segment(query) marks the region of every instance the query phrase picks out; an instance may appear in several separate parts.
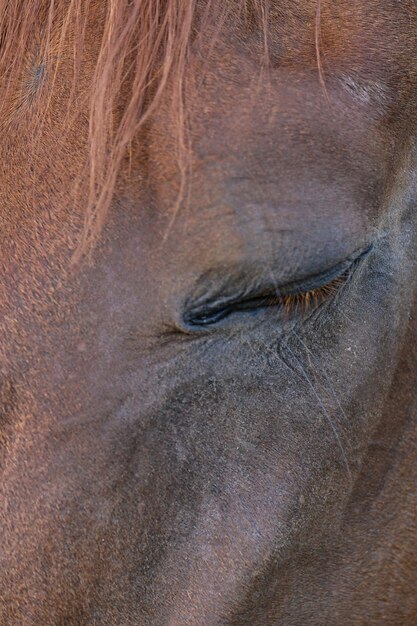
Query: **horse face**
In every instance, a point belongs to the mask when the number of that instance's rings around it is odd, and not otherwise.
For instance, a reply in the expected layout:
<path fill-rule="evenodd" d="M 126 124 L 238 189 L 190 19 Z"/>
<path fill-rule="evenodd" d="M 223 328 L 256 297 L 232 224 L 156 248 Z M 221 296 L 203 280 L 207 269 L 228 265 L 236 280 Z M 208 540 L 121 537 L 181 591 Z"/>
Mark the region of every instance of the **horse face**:
<path fill-rule="evenodd" d="M 218 33 L 214 28 L 192 46 L 184 88 L 187 115 L 184 153 L 177 159 L 176 119 L 170 105 L 174 86 L 168 87 L 159 106 L 133 145 L 121 170 L 109 218 L 91 260 L 73 269 L 69 260 L 83 224 L 83 193 L 69 193 L 76 179 L 82 190 L 87 138 L 86 112 L 82 107 L 62 131 L 65 97 L 72 85 L 71 56 L 51 83 L 49 117 L 39 132 L 35 124 L 46 101 L 23 93 L 18 111 L 11 91 L 7 134 L 2 141 L 2 173 L 1 322 L 3 450 L 3 496 L 8 507 L 2 519 L 5 542 L 4 620 L 27 624 L 310 624 L 412 623 L 413 562 L 407 493 L 414 471 L 405 446 L 393 454 L 414 398 L 412 367 L 404 374 L 413 334 L 409 319 L 414 291 L 415 257 L 414 174 L 415 7 L 386 1 L 322 7 L 321 15 L 312 1 L 270 7 L 269 69 L 260 66 L 259 32 L 245 28 L 233 9 Z M 78 88 L 81 96 L 92 77 L 101 13 L 94 6 Z M 399 580 L 392 598 L 386 598 L 386 573 Z M 34 137 L 28 157 L 27 137 Z"/>

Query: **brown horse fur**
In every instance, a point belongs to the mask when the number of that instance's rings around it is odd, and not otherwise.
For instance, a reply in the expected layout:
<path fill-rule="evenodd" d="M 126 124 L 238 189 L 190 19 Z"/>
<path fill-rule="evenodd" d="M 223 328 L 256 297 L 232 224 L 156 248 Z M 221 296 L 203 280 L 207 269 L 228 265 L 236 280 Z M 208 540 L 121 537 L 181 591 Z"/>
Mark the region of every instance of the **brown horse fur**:
<path fill-rule="evenodd" d="M 81 251 L 94 240 L 101 227 L 111 199 L 119 167 L 128 146 L 158 104 L 168 83 L 173 85 L 172 101 L 178 126 L 181 153 L 184 120 L 182 96 L 185 66 L 193 33 L 193 19 L 198 11 L 198 26 L 203 31 L 207 26 L 208 18 L 222 20 L 230 9 L 242 14 L 248 26 L 256 24 L 256 18 L 266 29 L 267 17 L 266 5 L 252 0 L 237 3 L 234 7 L 210 2 L 199 11 L 194 0 L 130 2 L 125 1 L 104 3 L 102 7 L 95 7 L 95 12 L 100 11 L 99 32 L 95 31 L 97 56 L 95 70 L 86 97 L 89 110 L 89 145 L 90 189 L 86 225 Z M 47 68 L 52 84 L 58 74 L 64 46 L 68 46 L 68 39 L 72 40 L 73 86 L 77 83 L 83 59 L 83 47 L 88 41 L 90 12 L 88 3 L 78 0 L 51 2 L 47 1 L 29 2 L 23 0 L 15 2 L 4 2 L 0 8 L 3 39 L 0 62 L 3 96 L 15 86 L 16 77 L 26 73 L 24 91 L 18 95 L 24 103 L 40 90 L 44 77 L 44 70 L 34 86 L 28 77 L 27 58 L 29 54 L 34 67 Z M 117 99 L 122 91 L 124 103 L 120 118 L 115 127 L 113 117 Z M 68 109 L 74 104 L 73 99 L 68 98 Z M 37 32 L 37 44 L 33 42 L 33 32 Z"/>
<path fill-rule="evenodd" d="M 0 625 L 211 626 L 352 626 L 414 626 L 417 622 L 417 465 L 416 346 L 417 190 L 416 179 L 417 5 L 411 0 L 43 0 L 0 0 L 0 467 Z"/>

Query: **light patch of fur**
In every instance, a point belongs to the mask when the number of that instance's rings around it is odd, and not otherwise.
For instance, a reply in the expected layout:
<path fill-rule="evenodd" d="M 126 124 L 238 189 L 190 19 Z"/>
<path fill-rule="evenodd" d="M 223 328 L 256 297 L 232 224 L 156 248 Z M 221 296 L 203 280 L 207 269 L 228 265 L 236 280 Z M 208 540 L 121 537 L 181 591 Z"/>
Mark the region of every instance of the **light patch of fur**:
<path fill-rule="evenodd" d="M 384 104 L 387 99 L 387 86 L 381 83 L 374 81 L 365 81 L 359 80 L 350 75 L 344 75 L 340 78 L 340 82 L 346 92 L 359 103 L 365 105 L 370 105 L 374 103 Z"/>

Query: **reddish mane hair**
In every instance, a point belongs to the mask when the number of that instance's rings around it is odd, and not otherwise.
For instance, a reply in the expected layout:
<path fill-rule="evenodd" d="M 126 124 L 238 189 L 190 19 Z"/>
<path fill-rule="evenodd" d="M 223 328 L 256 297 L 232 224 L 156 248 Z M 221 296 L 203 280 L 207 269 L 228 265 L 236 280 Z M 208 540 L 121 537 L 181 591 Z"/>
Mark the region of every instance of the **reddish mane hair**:
<path fill-rule="evenodd" d="M 218 0 L 109 0 L 97 2 L 93 0 L 0 0 L 0 96 L 2 102 L 13 81 L 15 92 L 16 77 L 21 77 L 36 32 L 36 58 L 34 74 L 28 90 L 39 91 L 44 75 L 48 73 L 48 91 L 49 95 L 58 74 L 60 59 L 65 43 L 67 56 L 68 41 L 72 42 L 73 86 L 77 83 L 84 59 L 86 35 L 89 28 L 92 9 L 100 14 L 100 41 L 96 43 L 98 51 L 93 79 L 85 106 L 89 108 L 89 193 L 86 211 L 86 222 L 81 244 L 76 257 L 93 244 L 101 228 L 112 197 L 121 162 L 132 139 L 158 105 L 169 82 L 172 89 L 172 105 L 177 113 L 180 149 L 183 146 L 183 79 L 190 43 L 203 31 L 206 20 L 217 12 L 221 22 L 227 13 L 240 14 L 246 19 L 261 26 L 266 50 L 269 0 L 239 0 L 223 3 Z M 117 124 L 112 119 L 121 92 L 124 96 Z M 68 105 L 69 111 L 74 104 L 73 93 L 69 97 Z M 7 111 L 0 109 L 0 113 L 7 119 Z"/>

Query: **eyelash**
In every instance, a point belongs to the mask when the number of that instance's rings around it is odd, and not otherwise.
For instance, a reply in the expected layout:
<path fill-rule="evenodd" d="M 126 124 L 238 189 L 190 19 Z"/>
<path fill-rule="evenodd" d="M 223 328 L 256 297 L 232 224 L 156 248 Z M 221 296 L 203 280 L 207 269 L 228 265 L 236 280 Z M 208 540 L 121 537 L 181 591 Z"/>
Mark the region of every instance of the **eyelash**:
<path fill-rule="evenodd" d="M 295 315 L 307 315 L 333 296 L 345 284 L 350 272 L 345 272 L 323 286 L 305 291 L 300 291 L 296 293 L 279 295 L 269 294 L 231 303 L 227 305 L 207 311 L 197 312 L 193 315 L 188 316 L 187 322 L 194 326 L 210 326 L 226 318 L 234 313 L 245 311 L 252 311 L 269 307 L 279 307 L 283 313 L 283 317 L 287 319 Z"/>
<path fill-rule="evenodd" d="M 336 293 L 346 282 L 348 275 L 346 272 L 345 274 L 338 277 L 323 286 L 308 291 L 290 295 L 284 295 L 279 299 L 284 311 L 285 316 L 289 317 L 297 313 L 306 314 L 310 311 L 315 309 L 336 294 Z"/>

